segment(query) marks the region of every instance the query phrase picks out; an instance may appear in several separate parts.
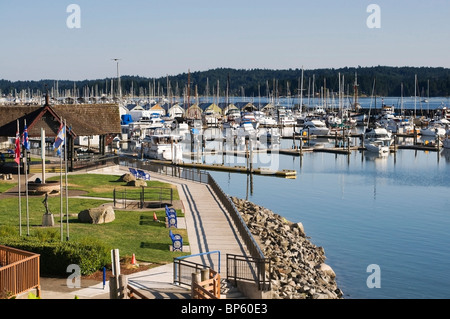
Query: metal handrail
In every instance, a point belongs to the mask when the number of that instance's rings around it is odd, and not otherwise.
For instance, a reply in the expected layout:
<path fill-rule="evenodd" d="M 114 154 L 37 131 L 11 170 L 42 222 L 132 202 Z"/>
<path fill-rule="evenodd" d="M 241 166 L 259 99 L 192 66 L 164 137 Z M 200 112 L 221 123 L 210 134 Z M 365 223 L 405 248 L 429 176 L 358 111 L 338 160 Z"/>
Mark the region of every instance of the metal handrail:
<path fill-rule="evenodd" d="M 207 184 L 212 188 L 234 221 L 239 232 L 251 255 L 256 258 L 264 258 L 264 255 L 259 246 L 256 242 L 242 217 L 231 200 L 223 191 L 209 172 L 197 169 L 176 167 L 154 163 L 150 164 L 144 161 L 139 161 L 133 158 L 126 158 L 130 161 L 123 160 L 123 164 L 133 164 L 133 167 L 136 167 L 150 171 L 157 172 L 162 174 Z"/>
<path fill-rule="evenodd" d="M 203 183 L 209 185 L 216 195 L 233 220 L 240 235 L 248 251 L 253 258 L 259 262 L 254 263 L 258 274 L 264 274 L 264 276 L 256 281 L 261 290 L 270 289 L 270 283 L 266 284 L 266 273 L 265 268 L 268 261 L 247 226 L 241 215 L 230 198 L 230 197 L 226 195 L 212 176 L 208 172 L 197 169 L 188 168 L 184 168 L 153 163 L 149 165 L 145 162 L 135 160 L 137 159 L 131 159 L 133 164 L 143 169 L 160 173 L 166 175 Z M 174 268 L 174 275 L 178 269 Z M 175 268 L 178 262 L 173 264 Z M 174 278 L 174 282 L 179 279 Z M 259 275 L 254 278 L 260 278 Z"/>

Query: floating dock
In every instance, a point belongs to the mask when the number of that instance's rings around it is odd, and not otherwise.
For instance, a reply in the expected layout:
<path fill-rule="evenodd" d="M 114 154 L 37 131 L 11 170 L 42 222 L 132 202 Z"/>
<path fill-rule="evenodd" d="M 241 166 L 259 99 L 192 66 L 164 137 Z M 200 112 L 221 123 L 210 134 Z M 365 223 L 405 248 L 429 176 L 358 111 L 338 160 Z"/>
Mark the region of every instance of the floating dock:
<path fill-rule="evenodd" d="M 285 170 L 287 169 L 279 170 L 272 170 L 268 168 L 254 168 L 246 166 L 229 166 L 221 164 L 215 164 L 193 163 L 178 163 L 174 164 L 168 161 L 154 160 L 150 160 L 151 163 L 155 163 L 174 166 L 194 168 L 206 170 L 211 170 L 231 172 L 247 174 L 255 174 L 260 175 L 273 176 L 287 178 L 296 178 L 297 174 L 296 170 Z"/>

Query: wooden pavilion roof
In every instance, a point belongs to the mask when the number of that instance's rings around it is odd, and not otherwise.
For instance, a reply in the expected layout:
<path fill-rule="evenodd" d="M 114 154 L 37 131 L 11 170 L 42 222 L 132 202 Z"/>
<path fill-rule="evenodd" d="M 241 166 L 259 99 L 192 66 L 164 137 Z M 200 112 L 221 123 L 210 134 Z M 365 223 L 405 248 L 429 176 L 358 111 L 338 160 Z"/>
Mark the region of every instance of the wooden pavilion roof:
<path fill-rule="evenodd" d="M 29 137 L 40 137 L 41 133 L 41 127 L 44 128 L 46 136 L 51 137 L 56 136 L 61 123 L 65 120 L 72 136 L 91 136 L 96 135 L 119 134 L 121 131 L 119 106 L 116 104 L 80 104 L 76 105 L 55 105 L 33 106 L 18 105 L 10 106 L 0 106 L 0 136 L 6 136 L 11 137 L 16 135 L 17 127 L 17 120 L 19 120 L 19 131 L 21 135 L 26 121 Z"/>

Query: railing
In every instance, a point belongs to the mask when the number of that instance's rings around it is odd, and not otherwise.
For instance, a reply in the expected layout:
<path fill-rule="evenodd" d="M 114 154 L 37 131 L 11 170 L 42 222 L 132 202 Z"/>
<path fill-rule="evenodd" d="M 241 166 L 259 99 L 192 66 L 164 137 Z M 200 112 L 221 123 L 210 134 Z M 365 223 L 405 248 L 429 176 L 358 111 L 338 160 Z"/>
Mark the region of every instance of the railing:
<path fill-rule="evenodd" d="M 210 186 L 232 218 L 237 229 L 247 249 L 254 260 L 258 260 L 261 262 L 253 262 L 249 264 L 254 270 L 256 274 L 267 274 L 265 269 L 267 261 L 262 251 L 251 233 L 242 217 L 229 197 L 223 191 L 214 179 L 208 172 L 190 168 L 185 168 L 160 164 L 141 161 L 131 158 L 122 157 L 120 160 L 120 165 L 135 167 L 159 173 L 165 175 L 176 177 L 207 184 Z M 252 277 L 258 279 L 258 284 L 263 290 L 267 290 L 270 284 L 265 282 L 267 276 L 264 275 L 264 278 Z M 249 278 L 235 274 L 234 279 L 245 279 L 250 280 Z M 259 269 L 259 267 L 264 267 L 264 269 Z"/>
<path fill-rule="evenodd" d="M 223 191 L 214 179 L 208 172 L 196 169 L 188 168 L 184 168 L 165 165 L 141 161 L 131 158 L 121 158 L 120 165 L 135 167 L 146 170 L 156 172 L 161 174 L 180 178 L 202 183 L 208 184 L 216 194 L 221 202 L 232 218 L 239 232 L 251 255 L 256 258 L 264 258 L 264 255 L 253 237 L 241 215 L 237 210 L 235 206 L 231 200 Z"/>
<path fill-rule="evenodd" d="M 8 298 L 10 298 L 27 291 L 36 288 L 38 298 L 40 295 L 40 255 L 25 251 L 0 245 L 0 295 L 4 295 Z"/>
<path fill-rule="evenodd" d="M 241 215 L 236 208 L 234 204 L 229 197 L 223 191 L 211 175 L 209 175 L 208 183 L 216 194 L 223 205 L 227 210 L 234 222 L 240 235 L 246 246 L 249 252 L 253 257 L 258 258 L 265 258 L 263 253 L 251 233 Z"/>
<path fill-rule="evenodd" d="M 193 255 L 176 257 L 172 260 L 174 261 L 173 282 L 174 284 L 191 286 L 192 279 L 191 274 L 206 269 L 204 268 L 212 269 L 215 265 L 214 261 L 211 259 L 212 254 L 218 254 L 217 267 L 217 272 L 220 273 L 220 251 L 212 251 Z M 201 263 L 201 264 L 186 260 L 188 258 L 200 257 L 205 255 L 210 261 L 210 266 L 205 265 L 205 262 Z"/>
<path fill-rule="evenodd" d="M 78 160 L 73 162 L 73 166 L 72 169 L 75 170 L 90 169 L 103 167 L 106 165 L 114 165 L 118 160 L 118 156 L 116 155 L 91 155 L 93 156 L 89 156 L 79 157 Z"/>
<path fill-rule="evenodd" d="M 122 189 L 118 188 L 113 190 L 113 202 L 115 207 L 119 203 L 121 203 L 122 207 L 126 209 L 129 206 L 134 206 L 138 205 L 138 208 L 143 208 L 150 207 L 148 208 L 160 207 L 160 208 L 167 204 L 173 205 L 173 189 L 165 187 L 142 187 L 139 189 L 130 189 L 124 188 Z"/>
<path fill-rule="evenodd" d="M 208 274 L 210 279 L 203 279 L 202 281 L 198 281 L 199 274 L 192 274 L 192 280 L 191 291 L 192 299 L 220 299 L 220 274 L 211 269 L 207 269 Z"/>
<path fill-rule="evenodd" d="M 208 172 L 190 168 L 185 168 L 173 166 L 154 163 L 147 161 L 138 160 L 132 157 L 120 156 L 119 164 L 124 166 L 136 168 L 165 175 L 184 179 L 207 184 L 209 179 L 209 174 Z"/>
<path fill-rule="evenodd" d="M 131 299 L 149 299 L 148 297 L 140 292 L 136 289 L 132 287 L 132 286 L 128 284 L 127 286 L 128 294 L 128 298 Z"/>
<path fill-rule="evenodd" d="M 227 279 L 236 283 L 238 280 L 243 281 L 255 283 L 258 285 L 258 289 L 262 291 L 267 291 L 271 289 L 271 285 L 269 277 L 270 273 L 271 266 L 270 259 L 264 258 L 256 258 L 244 256 L 240 256 L 231 254 L 227 254 Z"/>

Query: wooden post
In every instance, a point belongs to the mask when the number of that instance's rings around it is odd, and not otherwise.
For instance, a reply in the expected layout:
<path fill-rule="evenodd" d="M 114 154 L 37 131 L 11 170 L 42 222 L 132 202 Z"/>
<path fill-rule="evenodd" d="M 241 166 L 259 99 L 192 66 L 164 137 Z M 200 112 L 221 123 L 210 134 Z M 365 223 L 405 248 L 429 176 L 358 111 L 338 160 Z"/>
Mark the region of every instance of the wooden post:
<path fill-rule="evenodd" d="M 110 299 L 118 299 L 118 292 L 117 281 L 115 276 L 111 276 L 109 280 L 110 292 Z"/>
<path fill-rule="evenodd" d="M 303 139 L 304 138 L 300 137 L 300 155 L 303 155 Z"/>
<path fill-rule="evenodd" d="M 210 270 L 207 268 L 203 269 L 201 271 L 201 281 L 205 281 L 209 279 L 209 276 Z"/>
<path fill-rule="evenodd" d="M 309 126 L 307 130 L 308 132 L 308 146 L 311 146 L 310 141 L 310 129 Z"/>
<path fill-rule="evenodd" d="M 296 148 L 295 141 L 295 127 L 294 125 L 293 135 L 292 133 L 293 138 L 293 142 L 292 149 L 295 149 Z"/>
<path fill-rule="evenodd" d="M 350 138 L 348 135 L 347 140 L 347 151 L 349 155 L 351 153 L 350 148 Z"/>
<path fill-rule="evenodd" d="M 417 135 L 416 126 L 415 124 L 413 125 L 414 133 L 413 131 L 414 136 L 414 140 L 413 144 L 416 145 L 417 143 Z"/>
<path fill-rule="evenodd" d="M 119 299 L 128 299 L 128 293 L 127 289 L 128 281 L 126 276 L 122 274 L 120 274 L 118 280 L 119 284 L 118 289 L 118 293 Z"/>
<path fill-rule="evenodd" d="M 398 151 L 397 150 L 397 142 L 398 138 L 397 134 L 394 134 L 394 152 Z"/>
<path fill-rule="evenodd" d="M 197 273 L 192 273 L 191 292 L 191 297 L 194 298 L 195 296 L 194 284 L 195 284 L 199 283 L 201 278 L 200 271 L 195 272 Z"/>

